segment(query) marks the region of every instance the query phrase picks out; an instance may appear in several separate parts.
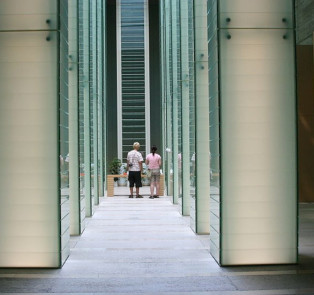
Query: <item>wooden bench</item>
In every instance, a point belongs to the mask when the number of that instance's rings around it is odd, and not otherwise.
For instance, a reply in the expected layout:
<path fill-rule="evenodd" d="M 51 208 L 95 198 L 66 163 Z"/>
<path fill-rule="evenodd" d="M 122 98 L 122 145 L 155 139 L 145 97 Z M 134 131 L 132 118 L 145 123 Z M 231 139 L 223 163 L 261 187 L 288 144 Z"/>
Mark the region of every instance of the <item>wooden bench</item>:
<path fill-rule="evenodd" d="M 114 195 L 114 178 L 128 177 L 127 175 L 123 175 L 119 174 L 120 175 L 107 175 L 107 196 L 109 197 L 113 197 Z M 162 173 L 160 176 L 160 183 L 159 196 L 163 196 L 164 194 L 164 176 Z M 147 175 L 142 175 L 142 179 L 143 178 L 147 177 Z"/>

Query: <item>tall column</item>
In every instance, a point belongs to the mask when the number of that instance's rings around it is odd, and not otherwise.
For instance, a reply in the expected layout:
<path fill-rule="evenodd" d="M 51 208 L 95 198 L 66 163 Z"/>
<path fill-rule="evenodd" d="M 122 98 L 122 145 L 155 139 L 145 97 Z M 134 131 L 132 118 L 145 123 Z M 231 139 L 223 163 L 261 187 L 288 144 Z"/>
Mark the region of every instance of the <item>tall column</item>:
<path fill-rule="evenodd" d="M 177 30 L 177 1 L 171 1 L 171 23 L 172 21 L 171 32 L 172 66 L 172 115 L 172 153 L 173 187 L 173 198 L 172 200 L 174 204 L 178 204 L 178 197 L 179 193 L 178 188 L 178 183 L 179 179 L 178 174 L 179 174 L 178 167 L 178 119 L 179 121 L 178 114 L 178 94 L 179 96 L 178 89 L 178 61 Z"/>
<path fill-rule="evenodd" d="M 78 43 L 77 34 L 78 30 L 77 11 L 77 0 L 69 0 L 69 17 L 68 21 L 69 33 L 69 171 L 70 193 L 70 204 L 71 218 L 70 229 L 71 235 L 79 235 L 81 232 L 81 213 L 80 202 L 79 179 L 79 135 L 78 131 L 79 126 L 78 109 Z"/>
<path fill-rule="evenodd" d="M 164 175 L 166 171 L 166 160 L 165 162 L 166 155 L 165 148 L 167 140 L 166 139 L 166 132 L 165 132 L 167 124 L 166 123 L 166 77 L 165 54 L 165 0 L 160 0 L 159 5 L 159 12 L 160 34 L 160 63 L 161 61 L 160 70 L 161 92 L 162 107 L 161 108 L 162 115 L 161 116 L 161 128 L 162 136 L 161 147 L 163 147 L 163 151 L 164 159 L 162 159 L 162 168 Z"/>
<path fill-rule="evenodd" d="M 196 151 L 196 187 L 195 210 L 195 229 L 197 233 L 202 234 L 209 233 L 209 205 L 210 201 L 209 190 L 209 104 L 208 81 L 208 57 L 207 34 L 207 5 L 206 1 L 200 0 L 194 0 L 194 24 L 195 64 L 195 105 Z"/>
<path fill-rule="evenodd" d="M 89 39 L 89 53 L 90 65 L 89 69 L 90 83 L 90 129 L 91 155 L 91 191 L 92 201 L 94 205 L 99 205 L 98 186 L 98 95 L 97 86 L 98 88 L 97 77 L 97 38 L 96 34 L 97 28 L 97 0 L 90 0 L 90 9 L 89 30 L 90 34 Z"/>
<path fill-rule="evenodd" d="M 106 181 L 107 161 L 106 162 L 107 154 L 107 147 L 106 143 L 107 139 L 107 123 L 106 125 L 107 115 L 106 111 L 107 107 L 107 87 L 106 83 L 107 79 L 107 48 L 106 50 L 107 42 L 107 30 L 106 26 L 107 20 L 106 18 L 107 14 L 107 5 L 106 0 L 102 0 L 103 9 L 102 24 L 102 52 L 103 56 L 102 69 L 103 74 L 102 77 L 103 92 L 102 90 L 103 99 L 102 112 L 103 112 L 102 125 L 102 130 L 101 128 L 102 136 L 102 149 L 103 157 L 102 155 L 103 163 L 103 167 L 102 171 L 103 175 L 102 180 L 102 195 L 103 197 L 106 185 Z"/>
<path fill-rule="evenodd" d="M 89 13 L 90 7 L 89 2 L 83 0 L 79 0 L 79 11 L 81 17 L 79 19 L 79 65 L 80 69 L 79 76 L 79 97 L 80 103 L 79 107 L 80 119 L 80 155 L 81 183 L 81 203 L 85 202 L 85 212 L 86 216 L 93 216 L 94 204 L 91 192 L 91 141 L 90 137 L 91 135 L 90 128 L 91 130 L 90 117 L 90 96 L 89 87 L 90 83 L 89 70 L 90 66 L 89 57 Z"/>
<path fill-rule="evenodd" d="M 190 145 L 189 139 L 190 141 L 189 128 L 190 118 L 189 111 L 190 113 L 189 104 L 190 85 L 189 64 L 189 27 L 188 2 L 187 0 L 183 0 L 180 5 L 181 43 L 181 76 L 182 102 L 181 106 L 182 124 L 182 159 L 181 163 L 182 167 L 182 208 L 181 210 L 183 215 L 190 215 Z"/>
<path fill-rule="evenodd" d="M 67 193 L 68 187 L 68 177 L 65 160 L 67 155 L 62 154 L 67 148 L 64 139 L 66 135 L 66 112 L 63 117 L 59 116 L 59 108 L 63 113 L 67 108 L 67 89 L 66 85 L 67 57 L 60 52 L 61 60 L 59 73 L 59 39 L 66 50 L 66 30 L 64 26 L 67 19 L 65 3 L 59 7 L 63 11 L 58 11 L 59 1 L 48 0 L 36 1 L 29 0 L 26 7 L 16 0 L 0 1 L 1 22 L 0 27 L 0 145 L 0 196 L 0 267 L 60 267 L 68 255 L 69 226 L 68 201 Z M 59 84 L 59 75 L 62 71 L 60 81 L 63 85 Z M 60 35 L 60 25 L 63 31 Z M 62 148 L 58 143 L 62 141 Z"/>
<path fill-rule="evenodd" d="M 212 22 L 210 40 L 220 40 L 215 61 L 219 63 L 219 84 L 215 74 L 210 77 L 213 92 L 219 87 L 218 95 L 211 93 L 211 110 L 217 110 L 211 118 L 211 142 L 215 143 L 215 156 L 212 160 L 212 180 L 211 194 L 212 206 L 211 252 L 220 265 L 276 264 L 297 263 L 297 214 L 296 115 L 294 53 L 294 1 L 261 1 L 219 0 L 218 11 L 215 1 L 209 1 L 210 15 L 217 20 L 219 15 L 218 32 L 216 24 Z"/>
<path fill-rule="evenodd" d="M 166 98 L 165 106 L 166 112 L 166 126 L 165 130 L 166 134 L 166 151 L 165 155 L 166 165 L 167 187 L 167 195 L 173 196 L 173 178 L 172 155 L 172 100 L 170 88 L 171 88 L 171 84 L 172 74 L 170 66 L 171 49 L 170 45 L 171 39 L 171 5 L 169 0 L 165 0 L 165 57 L 166 75 L 165 79 L 166 89 L 166 94 L 165 92 Z"/>
<path fill-rule="evenodd" d="M 98 99 L 97 106 L 97 127 L 98 135 L 97 133 L 98 141 L 98 145 L 97 149 L 98 153 L 98 180 L 97 178 L 98 186 L 98 198 L 104 196 L 104 155 L 103 151 L 104 135 L 103 125 L 104 117 L 103 97 L 104 91 L 104 77 L 103 79 L 104 71 L 104 57 L 103 52 L 104 46 L 103 42 L 104 34 L 103 36 L 104 26 L 104 18 L 103 7 L 104 5 L 103 0 L 97 0 L 97 31 L 96 35 L 97 39 L 97 95 Z"/>

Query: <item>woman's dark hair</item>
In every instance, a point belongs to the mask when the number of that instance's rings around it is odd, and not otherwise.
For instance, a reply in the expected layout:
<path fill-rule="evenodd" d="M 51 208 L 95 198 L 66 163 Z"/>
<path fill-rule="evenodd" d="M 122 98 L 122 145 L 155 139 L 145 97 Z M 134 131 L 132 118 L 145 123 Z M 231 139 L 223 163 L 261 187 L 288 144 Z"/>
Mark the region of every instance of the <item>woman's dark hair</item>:
<path fill-rule="evenodd" d="M 157 150 L 157 148 L 154 144 L 151 148 L 151 151 L 153 155 L 154 155 Z"/>

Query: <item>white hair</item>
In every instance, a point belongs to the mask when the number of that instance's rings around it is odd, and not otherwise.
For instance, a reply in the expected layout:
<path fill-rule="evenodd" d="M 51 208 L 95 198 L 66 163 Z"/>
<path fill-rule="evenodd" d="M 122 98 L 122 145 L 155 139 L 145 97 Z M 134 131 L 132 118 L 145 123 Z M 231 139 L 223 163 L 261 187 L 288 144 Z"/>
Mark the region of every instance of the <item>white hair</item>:
<path fill-rule="evenodd" d="M 134 148 L 139 148 L 140 147 L 140 143 L 138 142 L 134 142 L 133 147 Z"/>

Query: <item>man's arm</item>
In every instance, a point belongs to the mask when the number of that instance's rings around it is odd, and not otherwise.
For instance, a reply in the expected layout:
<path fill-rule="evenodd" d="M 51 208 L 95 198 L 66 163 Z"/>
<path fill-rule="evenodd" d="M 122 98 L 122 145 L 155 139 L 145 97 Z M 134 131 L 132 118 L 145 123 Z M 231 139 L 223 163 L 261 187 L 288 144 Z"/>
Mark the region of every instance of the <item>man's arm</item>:
<path fill-rule="evenodd" d="M 143 164 L 142 166 L 143 161 L 139 161 L 139 165 L 141 174 L 142 174 L 142 172 Z"/>

